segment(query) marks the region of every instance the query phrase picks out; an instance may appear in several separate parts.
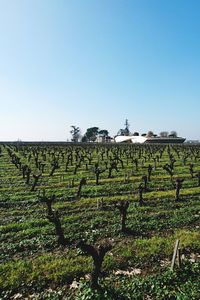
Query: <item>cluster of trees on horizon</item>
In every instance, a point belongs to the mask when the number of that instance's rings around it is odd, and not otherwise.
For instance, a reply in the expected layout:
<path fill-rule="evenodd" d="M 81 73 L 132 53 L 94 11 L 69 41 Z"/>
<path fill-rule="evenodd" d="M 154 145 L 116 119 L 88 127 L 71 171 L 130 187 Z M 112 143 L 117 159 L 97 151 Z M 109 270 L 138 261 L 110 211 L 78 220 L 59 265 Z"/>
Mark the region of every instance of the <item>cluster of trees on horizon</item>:
<path fill-rule="evenodd" d="M 71 142 L 95 142 L 97 139 L 97 137 L 101 137 L 104 141 L 113 139 L 109 136 L 109 131 L 105 129 L 98 129 L 100 128 L 95 126 L 88 128 L 83 136 L 81 134 L 81 130 L 78 126 L 72 125 L 71 128 L 72 128 L 70 132 L 72 139 L 71 137 Z M 122 135 L 127 136 L 131 135 L 135 136 L 139 136 L 138 132 L 131 133 L 129 129 L 129 124 L 127 119 L 126 118 L 125 125 L 125 129 L 121 129 L 118 131 L 118 135 Z M 167 131 L 164 131 L 160 132 L 159 137 L 165 138 L 166 137 L 172 137 L 176 138 L 178 136 L 176 131 L 171 131 L 170 133 Z M 148 131 L 148 133 L 144 133 L 140 135 L 142 136 L 147 137 L 157 137 L 158 135 L 153 133 L 153 131 Z"/>
<path fill-rule="evenodd" d="M 72 128 L 70 132 L 71 136 L 72 136 L 71 141 L 74 142 L 95 142 L 95 141 L 99 135 L 100 136 L 106 139 L 107 137 L 108 139 L 109 134 L 108 130 L 105 129 L 101 130 L 100 131 L 99 127 L 92 127 L 88 128 L 83 136 L 81 134 L 81 130 L 79 127 L 72 125 L 71 128 Z"/>

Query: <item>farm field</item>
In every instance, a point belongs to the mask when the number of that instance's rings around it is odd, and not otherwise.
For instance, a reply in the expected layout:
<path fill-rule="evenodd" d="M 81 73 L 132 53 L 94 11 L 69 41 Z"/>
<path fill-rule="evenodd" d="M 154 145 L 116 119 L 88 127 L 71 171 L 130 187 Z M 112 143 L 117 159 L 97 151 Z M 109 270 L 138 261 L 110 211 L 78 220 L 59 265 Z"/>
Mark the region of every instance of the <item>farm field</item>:
<path fill-rule="evenodd" d="M 200 146 L 194 145 L 128 145 L 104 144 L 26 143 L 0 143 L 0 299 L 140 299 L 200 299 Z M 98 289 L 91 288 L 90 276 L 94 261 L 84 245 L 106 250 L 98 283 Z M 180 240 L 179 263 L 175 264 L 174 271 L 170 269 L 176 239 Z"/>

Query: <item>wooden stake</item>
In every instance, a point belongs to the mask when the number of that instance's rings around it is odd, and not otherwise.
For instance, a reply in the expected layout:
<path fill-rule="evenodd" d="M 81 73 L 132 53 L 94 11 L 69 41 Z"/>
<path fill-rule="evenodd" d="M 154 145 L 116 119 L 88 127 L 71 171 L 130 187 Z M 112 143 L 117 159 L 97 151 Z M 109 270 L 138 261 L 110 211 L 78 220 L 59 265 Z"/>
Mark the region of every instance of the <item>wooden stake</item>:
<path fill-rule="evenodd" d="M 182 249 L 178 248 L 177 253 L 177 260 L 178 266 L 180 269 L 181 265 L 181 250 Z"/>
<path fill-rule="evenodd" d="M 173 271 L 175 263 L 175 261 L 177 254 L 179 244 L 179 240 L 177 238 L 175 245 L 173 255 L 171 266 L 171 270 Z"/>

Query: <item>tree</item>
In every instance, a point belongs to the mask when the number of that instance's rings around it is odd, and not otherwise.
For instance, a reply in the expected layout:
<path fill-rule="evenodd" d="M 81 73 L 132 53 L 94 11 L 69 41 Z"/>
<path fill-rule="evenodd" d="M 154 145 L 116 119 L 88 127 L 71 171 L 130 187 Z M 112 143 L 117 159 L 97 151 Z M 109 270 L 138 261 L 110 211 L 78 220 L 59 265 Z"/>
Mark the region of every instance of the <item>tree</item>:
<path fill-rule="evenodd" d="M 96 139 L 99 132 L 99 128 L 97 127 L 90 127 L 92 128 L 88 128 L 85 134 L 82 139 L 83 142 L 90 142 L 90 141 L 94 142 Z"/>
<path fill-rule="evenodd" d="M 104 142 L 106 142 L 109 137 L 108 136 L 109 133 L 108 130 L 102 129 L 104 130 L 99 130 L 98 134 L 99 140 L 99 141 Z"/>
<path fill-rule="evenodd" d="M 106 129 L 102 130 L 99 130 L 98 134 L 103 137 L 108 137 L 109 132 L 107 131 L 109 130 L 104 130 Z"/>
<path fill-rule="evenodd" d="M 70 132 L 72 136 L 72 137 L 71 141 L 76 143 L 77 142 L 79 141 L 80 137 L 80 128 L 76 126 L 73 125 L 71 126 L 72 130 Z"/>
<path fill-rule="evenodd" d="M 87 142 L 87 138 L 86 135 L 84 135 L 81 140 L 82 143 L 83 141 L 83 143 Z"/>

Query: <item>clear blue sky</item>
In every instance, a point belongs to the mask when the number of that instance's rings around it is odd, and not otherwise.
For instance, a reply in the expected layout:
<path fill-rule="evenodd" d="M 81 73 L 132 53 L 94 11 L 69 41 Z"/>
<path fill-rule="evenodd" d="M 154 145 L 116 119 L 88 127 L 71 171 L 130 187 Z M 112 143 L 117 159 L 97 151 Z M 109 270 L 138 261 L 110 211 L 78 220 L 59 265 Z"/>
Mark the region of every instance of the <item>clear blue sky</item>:
<path fill-rule="evenodd" d="M 165 130 L 176 130 L 180 135 L 190 139 L 200 139 L 200 0 L 188 0 L 4 0 L 0 0 L 0 140 L 65 140 L 70 137 L 70 125 L 80 126 L 83 134 L 88 127 L 96 126 L 108 130 L 112 136 L 124 125 L 125 117 L 131 124 L 130 130 L 142 133 L 152 130 L 156 133 Z"/>

